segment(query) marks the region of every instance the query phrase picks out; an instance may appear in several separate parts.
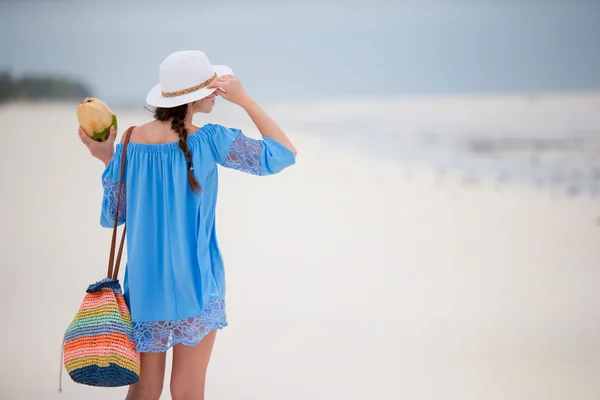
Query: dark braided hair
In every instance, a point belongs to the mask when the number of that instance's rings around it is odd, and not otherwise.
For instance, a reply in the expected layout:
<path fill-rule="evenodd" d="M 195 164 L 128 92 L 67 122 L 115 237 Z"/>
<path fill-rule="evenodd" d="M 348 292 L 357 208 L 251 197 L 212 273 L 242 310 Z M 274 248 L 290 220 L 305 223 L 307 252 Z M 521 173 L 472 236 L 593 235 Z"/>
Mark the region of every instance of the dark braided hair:
<path fill-rule="evenodd" d="M 191 189 L 195 192 L 199 192 L 201 188 L 193 173 L 192 156 L 187 143 L 188 133 L 184 125 L 184 122 L 187 115 L 188 107 L 187 103 L 179 106 L 171 108 L 156 108 L 154 112 L 154 119 L 161 121 L 167 121 L 171 120 L 171 126 L 174 131 L 178 133 L 179 137 L 179 147 L 185 156 L 187 163 L 189 184 Z"/>

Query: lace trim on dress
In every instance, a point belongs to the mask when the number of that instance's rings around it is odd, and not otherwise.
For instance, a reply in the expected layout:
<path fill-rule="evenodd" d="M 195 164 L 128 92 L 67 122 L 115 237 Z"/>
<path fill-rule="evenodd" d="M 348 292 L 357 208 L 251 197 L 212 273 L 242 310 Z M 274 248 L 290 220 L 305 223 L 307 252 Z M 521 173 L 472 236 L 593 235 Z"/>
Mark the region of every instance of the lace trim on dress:
<path fill-rule="evenodd" d="M 215 299 L 206 306 L 204 312 L 198 316 L 179 320 L 143 322 L 133 322 L 133 333 L 137 351 L 140 352 L 164 352 L 176 344 L 181 343 L 185 345 L 192 346 L 198 343 L 209 333 L 215 329 L 220 329 L 227 326 L 227 321 L 224 300 Z"/>
<path fill-rule="evenodd" d="M 116 212 L 117 204 L 117 200 L 119 188 L 119 181 L 115 181 L 104 177 L 103 182 L 104 194 L 103 194 L 106 205 L 106 209 L 109 217 L 111 221 L 114 221 Z M 126 220 L 126 184 L 124 181 L 121 195 L 121 199 L 119 213 L 119 219 L 118 224 L 123 224 Z"/>
<path fill-rule="evenodd" d="M 259 140 L 247 137 L 241 132 L 234 141 L 228 152 L 223 166 L 251 174 L 257 175 L 261 175 L 261 155 L 263 148 L 263 142 Z"/>

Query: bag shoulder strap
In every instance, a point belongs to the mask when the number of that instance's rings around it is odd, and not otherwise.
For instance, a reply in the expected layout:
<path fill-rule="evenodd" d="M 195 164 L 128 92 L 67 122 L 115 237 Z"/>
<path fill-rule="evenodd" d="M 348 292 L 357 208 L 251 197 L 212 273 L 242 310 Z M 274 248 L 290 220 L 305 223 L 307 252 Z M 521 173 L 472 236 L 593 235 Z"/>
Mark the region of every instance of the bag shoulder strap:
<path fill-rule="evenodd" d="M 116 242 L 119 212 L 121 204 L 125 172 L 127 153 L 127 149 L 130 139 L 131 134 L 135 126 L 130 126 L 124 134 L 124 138 L 121 162 L 119 187 L 117 194 L 117 204 L 115 214 L 114 224 L 110 250 L 108 267 L 107 278 L 117 280 L 122 252 L 126 233 L 126 224 L 125 224 L 120 242 L 116 263 L 114 263 L 114 259 Z M 114 266 L 114 272 L 112 271 Z"/>

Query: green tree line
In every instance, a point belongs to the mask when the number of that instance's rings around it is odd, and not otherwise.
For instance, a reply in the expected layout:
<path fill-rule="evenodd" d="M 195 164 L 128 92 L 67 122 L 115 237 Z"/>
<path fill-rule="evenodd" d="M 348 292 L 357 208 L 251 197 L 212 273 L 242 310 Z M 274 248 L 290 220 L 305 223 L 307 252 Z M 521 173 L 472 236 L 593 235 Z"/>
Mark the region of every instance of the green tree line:
<path fill-rule="evenodd" d="M 91 97 L 92 93 L 91 89 L 83 83 L 59 77 L 41 76 L 25 76 L 18 78 L 13 77 L 9 72 L 0 72 L 0 103 L 23 100 L 81 100 L 86 97 Z"/>

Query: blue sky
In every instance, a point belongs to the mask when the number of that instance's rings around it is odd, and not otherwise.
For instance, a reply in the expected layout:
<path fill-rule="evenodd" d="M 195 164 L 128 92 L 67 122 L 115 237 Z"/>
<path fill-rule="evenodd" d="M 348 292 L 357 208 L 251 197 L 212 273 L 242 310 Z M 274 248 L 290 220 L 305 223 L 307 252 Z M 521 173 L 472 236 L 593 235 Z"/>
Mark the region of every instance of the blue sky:
<path fill-rule="evenodd" d="M 212 62 L 230 65 L 255 97 L 271 101 L 358 96 L 387 96 L 413 94 L 491 93 L 600 90 L 600 0 L 506 0 L 286 1 L 152 1 L 81 1 L 61 0 L 33 1 L 0 1 L 0 67 L 18 73 L 58 74 L 79 78 L 90 84 L 96 95 L 114 103 L 143 104 L 146 93 L 157 81 L 159 63 L 172 51 L 191 48 L 205 50 Z"/>

